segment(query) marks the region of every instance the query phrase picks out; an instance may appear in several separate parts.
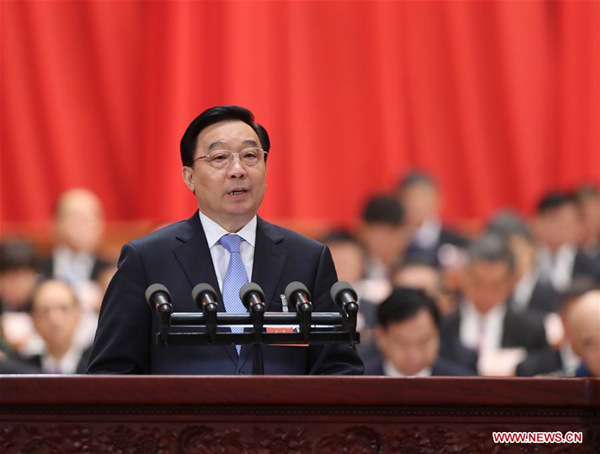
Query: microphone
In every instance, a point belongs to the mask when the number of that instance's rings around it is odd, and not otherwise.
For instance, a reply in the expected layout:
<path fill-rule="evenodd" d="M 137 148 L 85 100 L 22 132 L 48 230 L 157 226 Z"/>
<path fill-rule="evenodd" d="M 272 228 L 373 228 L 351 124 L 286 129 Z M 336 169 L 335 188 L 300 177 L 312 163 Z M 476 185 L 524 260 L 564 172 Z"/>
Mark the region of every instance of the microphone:
<path fill-rule="evenodd" d="M 215 341 L 217 328 L 217 313 L 218 309 L 217 296 L 215 290 L 210 284 L 204 283 L 200 283 L 195 286 L 192 291 L 192 297 L 197 306 L 205 315 L 207 330 L 211 343 Z"/>
<path fill-rule="evenodd" d="M 169 314 L 172 312 L 171 296 L 169 291 L 163 284 L 155 283 L 148 287 L 145 293 L 145 298 L 147 302 L 151 309 L 156 310 L 160 315 Z"/>
<path fill-rule="evenodd" d="M 215 312 L 218 310 L 217 295 L 214 289 L 210 284 L 204 283 L 200 283 L 195 286 L 192 291 L 192 297 L 199 309 L 205 314 Z"/>
<path fill-rule="evenodd" d="M 264 293 L 262 289 L 257 283 L 249 282 L 242 286 L 239 293 L 240 298 L 245 307 L 251 312 L 256 313 L 265 311 L 265 297 Z"/>
<path fill-rule="evenodd" d="M 284 292 L 287 300 L 292 302 L 298 313 L 308 313 L 312 312 L 312 306 L 310 293 L 305 285 L 298 281 L 294 281 L 287 285 Z"/>
<path fill-rule="evenodd" d="M 358 295 L 351 285 L 345 281 L 339 281 L 332 286 L 330 292 L 330 296 L 337 306 L 347 313 L 358 311 Z"/>

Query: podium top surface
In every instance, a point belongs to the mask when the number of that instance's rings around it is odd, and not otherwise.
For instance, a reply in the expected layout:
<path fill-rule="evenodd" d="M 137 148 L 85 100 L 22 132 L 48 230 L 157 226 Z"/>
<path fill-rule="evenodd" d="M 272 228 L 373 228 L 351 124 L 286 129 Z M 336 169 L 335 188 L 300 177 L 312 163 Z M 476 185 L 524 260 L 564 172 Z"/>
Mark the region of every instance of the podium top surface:
<path fill-rule="evenodd" d="M 2 375 L 0 379 L 0 405 L 26 404 L 37 405 L 60 405 L 83 404 L 106 405 L 124 404 L 147 405 L 175 404 L 188 405 L 295 405 L 299 406 L 322 405 L 387 405 L 522 406 L 541 406 L 600 407 L 600 379 L 528 378 L 437 377 L 420 378 L 309 376 L 108 376 Z"/>

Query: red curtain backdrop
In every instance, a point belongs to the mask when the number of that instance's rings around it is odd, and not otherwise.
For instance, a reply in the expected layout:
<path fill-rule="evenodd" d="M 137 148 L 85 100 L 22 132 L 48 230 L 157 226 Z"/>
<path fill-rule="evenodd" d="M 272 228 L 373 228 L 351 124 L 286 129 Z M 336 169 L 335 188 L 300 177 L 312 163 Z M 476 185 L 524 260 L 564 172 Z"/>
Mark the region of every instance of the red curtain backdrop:
<path fill-rule="evenodd" d="M 367 195 L 393 187 L 399 175 L 413 166 L 436 176 L 444 192 L 444 214 L 447 220 L 483 219 L 498 208 L 512 206 L 528 214 L 538 197 L 549 188 L 569 188 L 583 181 L 599 181 L 599 3 L 594 1 L 402 2 L 368 1 L 333 2 L 3 1 L 1 5 L 1 218 L 3 222 L 47 222 L 58 194 L 69 187 L 84 186 L 97 192 L 105 204 L 108 220 L 152 219 L 161 222 L 189 216 L 196 204 L 181 181 L 178 142 L 188 123 L 206 107 L 230 102 L 250 108 L 271 133 L 273 148 L 269 159 L 268 188 L 261 214 L 270 219 L 347 223 L 357 216 Z"/>

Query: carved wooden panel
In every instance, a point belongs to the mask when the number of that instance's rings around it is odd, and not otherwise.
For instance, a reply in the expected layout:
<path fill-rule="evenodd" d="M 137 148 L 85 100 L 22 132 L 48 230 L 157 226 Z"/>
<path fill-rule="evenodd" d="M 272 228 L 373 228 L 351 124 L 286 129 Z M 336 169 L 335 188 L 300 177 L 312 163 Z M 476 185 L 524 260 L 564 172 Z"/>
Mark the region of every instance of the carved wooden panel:
<path fill-rule="evenodd" d="M 165 377 L 39 378 L 16 382 L 0 377 L 0 453 L 112 453 L 392 453 L 441 454 L 504 453 L 597 454 L 600 450 L 600 402 L 597 381 L 549 381 L 472 380 L 467 383 L 450 379 L 381 380 L 364 378 L 349 381 L 342 378 L 312 380 L 308 378 L 221 381 L 213 378 L 174 380 Z M 493 444 L 493 431 L 566 432 L 583 432 L 583 444 Z M 555 405 L 547 401 L 553 387 L 557 396 Z M 368 390 L 370 385 L 375 388 L 371 393 L 355 394 L 356 389 Z M 535 395 L 537 385 L 542 397 Z M 436 389 L 445 395 L 435 396 Z M 278 394 L 268 397 L 275 389 Z"/>

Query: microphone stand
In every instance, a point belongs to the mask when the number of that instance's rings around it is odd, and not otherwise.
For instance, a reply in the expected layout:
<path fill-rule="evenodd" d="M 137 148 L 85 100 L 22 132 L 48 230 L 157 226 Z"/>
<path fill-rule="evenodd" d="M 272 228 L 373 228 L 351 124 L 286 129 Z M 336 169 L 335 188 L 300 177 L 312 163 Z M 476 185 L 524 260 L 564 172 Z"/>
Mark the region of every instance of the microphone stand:
<path fill-rule="evenodd" d="M 251 306 L 250 311 L 253 322 L 254 338 L 252 356 L 253 354 L 253 368 L 252 375 L 264 375 L 264 354 L 262 342 L 262 336 L 264 320 L 265 307 L 263 303 L 257 303 Z"/>

